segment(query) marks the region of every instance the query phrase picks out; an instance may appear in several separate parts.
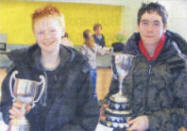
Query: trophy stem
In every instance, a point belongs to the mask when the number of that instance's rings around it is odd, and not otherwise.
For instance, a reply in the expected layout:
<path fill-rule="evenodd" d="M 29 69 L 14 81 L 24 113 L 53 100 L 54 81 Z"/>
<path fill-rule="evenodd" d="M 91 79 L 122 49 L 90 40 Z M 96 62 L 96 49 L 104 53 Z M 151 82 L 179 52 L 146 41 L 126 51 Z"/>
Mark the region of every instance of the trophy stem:
<path fill-rule="evenodd" d="M 9 124 L 8 131 L 29 131 L 29 126 L 28 122 L 25 117 L 24 115 L 23 117 L 22 117 L 19 119 L 15 119 Z"/>
<path fill-rule="evenodd" d="M 119 81 L 119 93 L 122 97 L 123 93 L 122 92 L 123 85 L 122 82 L 123 84 L 123 80 L 121 78 Z"/>
<path fill-rule="evenodd" d="M 22 110 L 22 113 L 23 111 L 25 115 L 26 111 L 26 104 L 24 102 L 21 110 Z"/>
<path fill-rule="evenodd" d="M 8 131 L 29 131 L 29 124 L 26 118 L 25 117 L 24 115 L 23 117 L 20 117 L 22 118 L 12 120 L 12 121 L 9 125 Z M 22 113 L 23 111 L 25 115 L 26 109 L 26 105 L 24 102 L 22 108 L 21 107 Z"/>
<path fill-rule="evenodd" d="M 9 126 L 8 131 L 29 131 L 29 127 L 28 122 L 25 117 L 24 115 L 22 118 L 13 120 L 11 124 L 9 124 Z"/>

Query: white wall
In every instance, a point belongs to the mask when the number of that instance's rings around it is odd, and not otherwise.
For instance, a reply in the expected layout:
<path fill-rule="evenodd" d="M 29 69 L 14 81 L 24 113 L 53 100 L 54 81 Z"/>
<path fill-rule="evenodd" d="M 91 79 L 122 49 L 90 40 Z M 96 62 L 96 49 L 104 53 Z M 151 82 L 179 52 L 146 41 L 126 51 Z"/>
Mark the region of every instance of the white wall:
<path fill-rule="evenodd" d="M 138 30 L 136 30 L 137 24 L 137 14 L 138 10 L 141 6 L 142 3 L 146 3 L 150 1 L 148 0 L 130 0 L 126 1 L 126 2 L 122 9 L 122 29 L 124 29 L 127 33 L 128 37 L 134 32 Z"/>
<path fill-rule="evenodd" d="M 160 3 L 165 6 L 167 10 L 169 15 L 168 24 L 168 29 L 172 30 L 173 31 L 178 32 L 180 34 L 187 40 L 187 0 L 159 0 Z"/>

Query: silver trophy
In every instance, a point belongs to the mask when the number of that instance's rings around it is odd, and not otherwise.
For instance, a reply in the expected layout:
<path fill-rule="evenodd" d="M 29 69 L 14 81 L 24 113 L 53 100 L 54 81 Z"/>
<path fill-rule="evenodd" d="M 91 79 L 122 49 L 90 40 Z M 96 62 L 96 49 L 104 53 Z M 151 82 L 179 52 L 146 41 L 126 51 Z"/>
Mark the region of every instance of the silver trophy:
<path fill-rule="evenodd" d="M 113 55 L 114 65 L 113 71 L 114 69 L 117 74 L 117 77 L 119 81 L 119 92 L 109 97 L 108 101 L 109 107 L 105 109 L 104 114 L 105 112 L 106 119 L 105 121 L 101 121 L 101 123 L 108 127 L 110 127 L 116 129 L 126 129 L 130 126 L 127 124 L 127 120 L 131 115 L 132 113 L 130 109 L 127 97 L 124 96 L 122 92 L 122 88 L 123 86 L 122 84 L 124 79 L 127 75 L 129 71 L 132 64 L 132 61 L 134 57 L 135 56 L 128 54 L 117 53 Z"/>
<path fill-rule="evenodd" d="M 46 87 L 46 80 L 44 76 L 42 75 L 39 76 L 40 80 L 39 82 L 37 81 L 27 79 L 17 78 L 16 76 L 18 73 L 18 71 L 14 71 L 11 75 L 10 77 L 9 86 L 10 94 L 13 99 L 13 102 L 18 101 L 22 103 L 23 105 L 22 109 L 20 109 L 24 112 L 26 112 L 26 105 L 29 104 L 30 104 L 32 108 L 34 107 L 36 102 L 38 102 L 43 94 Z M 22 118 L 18 119 L 14 119 L 11 124 L 10 126 L 9 124 L 9 130 L 12 131 L 29 131 L 29 124 L 24 115 Z"/>

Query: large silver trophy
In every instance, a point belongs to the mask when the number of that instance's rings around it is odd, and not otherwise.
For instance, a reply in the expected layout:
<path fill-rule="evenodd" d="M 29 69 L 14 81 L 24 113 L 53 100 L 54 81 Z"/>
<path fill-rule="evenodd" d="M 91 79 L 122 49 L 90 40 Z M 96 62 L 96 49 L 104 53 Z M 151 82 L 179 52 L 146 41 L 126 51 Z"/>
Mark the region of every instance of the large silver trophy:
<path fill-rule="evenodd" d="M 106 119 L 105 121 L 101 121 L 101 123 L 108 127 L 110 127 L 114 129 L 126 129 L 130 126 L 127 124 L 127 120 L 131 115 L 132 113 L 130 109 L 127 97 L 124 96 L 122 92 L 122 84 L 124 79 L 127 75 L 132 64 L 132 59 L 133 61 L 134 56 L 129 54 L 116 53 L 113 57 L 114 62 L 114 66 L 113 70 L 116 70 L 113 72 L 117 72 L 117 77 L 119 81 L 119 92 L 109 97 L 108 101 L 109 107 L 105 109 L 104 113 L 106 117 Z"/>
<path fill-rule="evenodd" d="M 40 80 L 39 82 L 37 81 L 27 79 L 17 78 L 16 76 L 18 73 L 18 71 L 14 71 L 11 75 L 10 77 L 9 86 L 10 94 L 13 99 L 13 102 L 18 101 L 22 103 L 23 105 L 22 109 L 20 109 L 24 112 L 26 112 L 26 105 L 29 104 L 30 104 L 32 108 L 34 107 L 36 102 L 38 102 L 43 94 L 46 87 L 46 80 L 44 76 L 42 75 L 39 76 Z M 14 119 L 9 127 L 8 131 L 29 131 L 29 124 L 24 115 L 22 118 L 18 119 Z"/>

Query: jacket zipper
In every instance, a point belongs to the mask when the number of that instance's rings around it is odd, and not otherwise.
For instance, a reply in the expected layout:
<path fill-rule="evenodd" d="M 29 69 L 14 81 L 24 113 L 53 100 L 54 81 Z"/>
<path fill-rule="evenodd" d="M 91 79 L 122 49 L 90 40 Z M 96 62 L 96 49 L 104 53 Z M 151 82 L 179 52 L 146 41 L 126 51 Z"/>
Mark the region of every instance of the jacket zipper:
<path fill-rule="evenodd" d="M 146 86 L 145 93 L 145 112 L 147 112 L 148 96 L 148 91 L 150 87 L 149 87 L 151 79 L 152 66 L 151 63 L 148 63 L 148 71 L 147 69 L 148 74 L 148 78 L 147 85 L 149 86 Z"/>
<path fill-rule="evenodd" d="M 152 65 L 150 63 L 148 66 L 148 70 L 149 78 L 150 78 L 151 71 L 152 69 Z"/>

